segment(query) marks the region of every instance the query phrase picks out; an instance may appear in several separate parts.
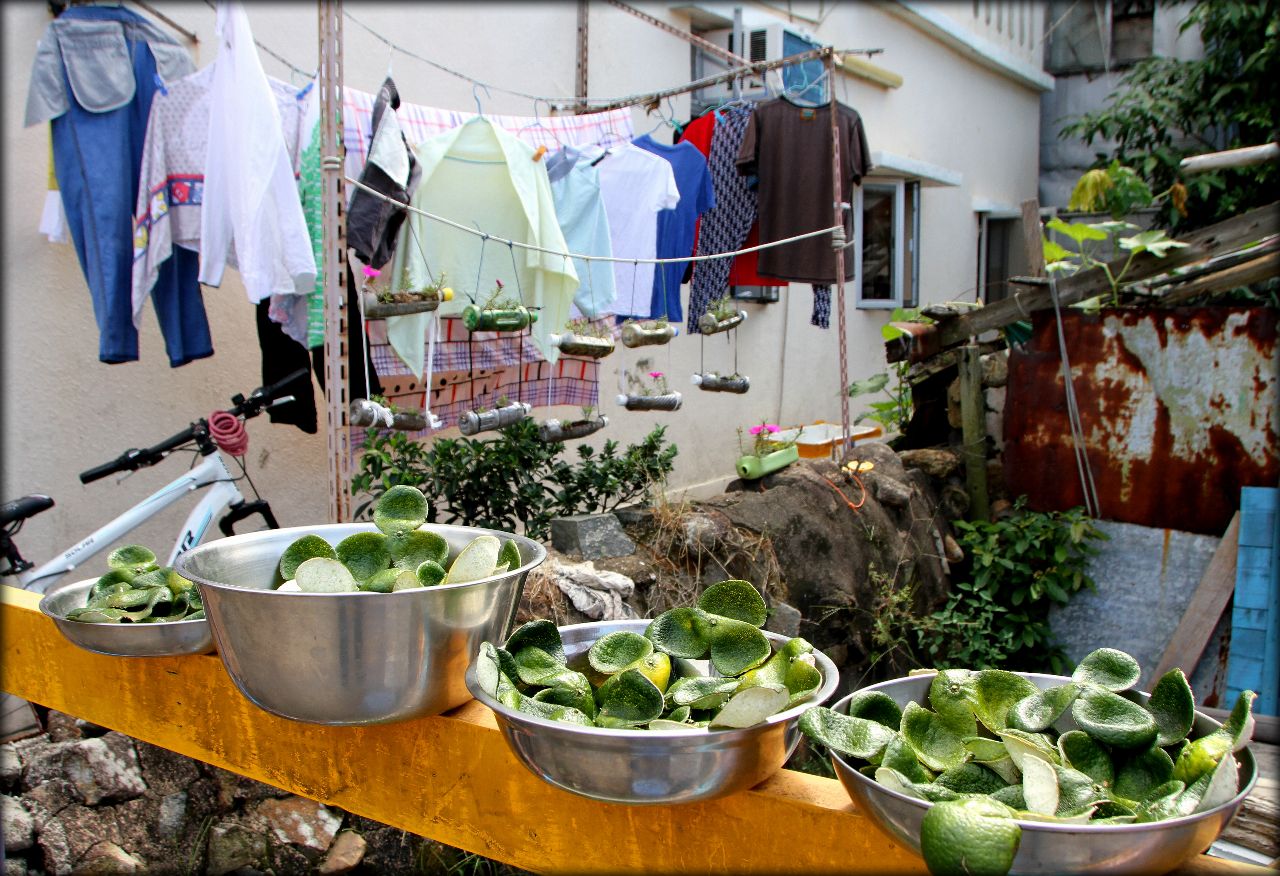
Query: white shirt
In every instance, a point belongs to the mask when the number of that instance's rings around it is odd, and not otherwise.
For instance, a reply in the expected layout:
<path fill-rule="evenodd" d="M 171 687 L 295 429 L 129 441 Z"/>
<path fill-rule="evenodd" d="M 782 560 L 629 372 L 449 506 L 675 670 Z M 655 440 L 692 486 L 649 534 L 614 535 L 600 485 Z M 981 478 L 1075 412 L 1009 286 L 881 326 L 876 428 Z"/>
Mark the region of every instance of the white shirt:
<path fill-rule="evenodd" d="M 201 283 L 219 286 L 231 246 L 249 299 L 255 303 L 273 295 L 310 293 L 316 282 L 316 266 L 293 170 L 293 163 L 282 132 L 278 108 L 257 54 L 246 13 L 239 2 L 219 2 L 217 9 L 218 51 L 211 90 L 208 147 L 201 218 Z"/>
<path fill-rule="evenodd" d="M 614 257 L 642 259 L 656 257 L 657 212 L 675 207 L 679 202 L 680 196 L 672 168 L 667 160 L 630 143 L 607 149 L 608 155 L 595 166 L 599 173 L 601 195 L 605 205 Z M 648 315 L 651 310 L 654 264 L 617 262 L 613 266 L 615 275 L 616 301 L 613 310 L 618 315 Z M 599 158 L 603 151 L 598 147 L 582 147 L 582 161 L 590 162 Z"/>

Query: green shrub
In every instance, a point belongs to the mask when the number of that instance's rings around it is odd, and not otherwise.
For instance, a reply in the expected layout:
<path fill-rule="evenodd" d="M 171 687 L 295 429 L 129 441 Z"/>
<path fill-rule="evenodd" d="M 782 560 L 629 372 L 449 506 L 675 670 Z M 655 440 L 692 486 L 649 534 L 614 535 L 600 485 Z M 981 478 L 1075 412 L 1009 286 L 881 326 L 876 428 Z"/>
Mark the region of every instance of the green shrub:
<path fill-rule="evenodd" d="M 419 488 L 429 500 L 428 522 L 456 523 L 514 531 L 522 526 L 529 538 L 546 538 L 552 517 L 607 510 L 643 495 L 671 471 L 677 447 L 666 445 L 663 426 L 655 429 L 638 444 L 629 446 L 619 455 L 617 441 L 607 441 L 598 454 L 588 446 L 579 446 L 577 464 L 558 459 L 564 450 L 563 442 L 545 443 L 537 438 L 537 423 L 525 419 L 487 439 L 443 438 L 426 445 L 402 432 L 368 429 L 358 470 L 352 485 L 353 494 L 369 494 L 356 511 L 356 518 L 366 517 L 377 498 L 393 486 L 405 483 Z"/>
<path fill-rule="evenodd" d="M 1094 541 L 1107 538 L 1078 507 L 1066 512 L 1038 512 L 1025 510 L 1025 497 L 1020 497 L 1010 518 L 995 522 L 954 522 L 971 568 L 968 577 L 952 584 L 952 593 L 945 607 L 931 616 L 928 630 L 920 631 L 920 649 L 930 655 L 936 668 L 1000 668 L 1021 671 L 1064 672 L 1070 664 L 1050 632 L 1048 617 L 1052 604 L 1066 604 L 1072 595 L 1084 589 L 1097 589 L 1085 570 L 1089 558 L 1097 553 Z"/>

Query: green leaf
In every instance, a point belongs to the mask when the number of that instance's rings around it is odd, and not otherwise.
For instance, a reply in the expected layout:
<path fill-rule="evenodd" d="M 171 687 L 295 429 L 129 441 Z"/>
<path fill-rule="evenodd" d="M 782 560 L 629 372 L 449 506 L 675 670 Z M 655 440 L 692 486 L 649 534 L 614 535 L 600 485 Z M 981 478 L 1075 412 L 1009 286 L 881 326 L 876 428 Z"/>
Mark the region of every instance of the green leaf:
<path fill-rule="evenodd" d="M 1118 245 L 1123 249 L 1137 253 L 1148 252 L 1159 258 L 1163 258 L 1167 253 L 1169 249 L 1189 246 L 1189 244 L 1168 238 L 1164 230 L 1149 230 L 1130 237 L 1118 239 Z"/>
<path fill-rule="evenodd" d="M 810 739 L 846 756 L 868 760 L 878 757 L 897 734 L 877 722 L 842 715 L 827 707 L 815 706 L 802 714 L 799 720 L 799 727 Z"/>
<path fill-rule="evenodd" d="M 1105 240 L 1109 237 L 1107 233 L 1091 225 L 1077 222 L 1067 223 L 1055 216 L 1046 223 L 1046 227 L 1066 236 L 1079 243 L 1088 240 Z"/>

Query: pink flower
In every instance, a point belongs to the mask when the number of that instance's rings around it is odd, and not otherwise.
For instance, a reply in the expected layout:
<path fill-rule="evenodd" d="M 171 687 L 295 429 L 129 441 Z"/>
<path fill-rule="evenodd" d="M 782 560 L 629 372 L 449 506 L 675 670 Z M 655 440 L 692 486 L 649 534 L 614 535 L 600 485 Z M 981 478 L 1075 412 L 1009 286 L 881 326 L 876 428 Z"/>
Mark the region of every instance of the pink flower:
<path fill-rule="evenodd" d="M 749 431 L 751 435 L 756 436 L 760 435 L 766 428 L 766 426 L 762 424 L 763 425 L 759 425 L 751 427 Z"/>
<path fill-rule="evenodd" d="M 649 372 L 649 376 L 654 379 L 662 378 L 664 375 L 664 373 L 659 371 L 653 371 Z"/>
<path fill-rule="evenodd" d="M 764 424 L 764 428 L 770 433 L 776 433 L 780 431 L 780 427 L 776 424 Z"/>
<path fill-rule="evenodd" d="M 498 290 L 505 288 L 503 282 L 499 279 L 494 279 Z"/>
<path fill-rule="evenodd" d="M 365 264 L 362 269 L 364 276 L 368 278 L 374 278 L 380 276 L 380 271 Z"/>

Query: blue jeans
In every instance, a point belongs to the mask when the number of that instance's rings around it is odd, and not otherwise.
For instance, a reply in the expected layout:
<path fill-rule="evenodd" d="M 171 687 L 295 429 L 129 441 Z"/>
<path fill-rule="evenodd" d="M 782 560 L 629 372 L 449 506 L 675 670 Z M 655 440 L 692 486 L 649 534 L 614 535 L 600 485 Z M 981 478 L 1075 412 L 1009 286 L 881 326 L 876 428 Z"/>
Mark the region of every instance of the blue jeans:
<path fill-rule="evenodd" d="M 100 336 L 99 360 L 114 363 L 138 360 L 138 334 L 133 322 L 131 295 L 132 225 L 145 132 L 152 99 L 158 87 L 155 61 L 145 40 L 133 37 L 126 27 L 126 37 L 133 66 L 136 88 L 132 102 L 108 112 L 90 112 L 76 102 L 69 78 L 65 84 L 71 99 L 68 111 L 51 121 L 55 170 L 72 239 L 89 288 Z M 151 294 L 171 365 L 176 367 L 214 353 L 198 281 L 198 254 L 175 246 L 173 256 L 165 262 Z M 129 22 L 139 18 L 127 9 L 106 7 L 70 7 L 61 14 L 75 18 Z"/>

